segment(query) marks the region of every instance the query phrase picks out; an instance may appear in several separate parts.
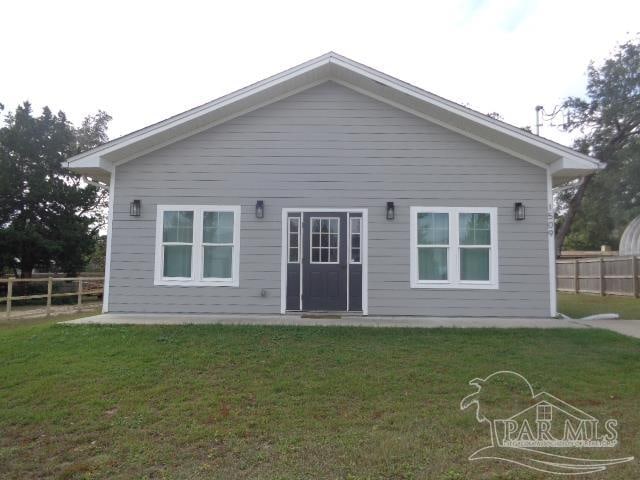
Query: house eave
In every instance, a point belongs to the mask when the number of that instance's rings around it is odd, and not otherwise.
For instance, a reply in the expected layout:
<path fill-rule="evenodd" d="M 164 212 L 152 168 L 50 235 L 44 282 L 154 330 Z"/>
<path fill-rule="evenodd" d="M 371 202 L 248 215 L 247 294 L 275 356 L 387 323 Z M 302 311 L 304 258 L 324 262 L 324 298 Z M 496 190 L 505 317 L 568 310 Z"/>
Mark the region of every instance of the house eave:
<path fill-rule="evenodd" d="M 71 162 L 67 162 L 67 169 L 96 181 L 108 184 L 113 170 L 113 164 L 103 158 L 98 154 L 90 154 Z"/>
<path fill-rule="evenodd" d="M 564 184 L 572 180 L 583 177 L 603 168 L 603 164 L 594 160 L 590 162 L 585 161 L 583 158 L 574 156 L 566 156 L 557 160 L 549 166 L 549 172 L 553 178 L 553 187 Z"/>

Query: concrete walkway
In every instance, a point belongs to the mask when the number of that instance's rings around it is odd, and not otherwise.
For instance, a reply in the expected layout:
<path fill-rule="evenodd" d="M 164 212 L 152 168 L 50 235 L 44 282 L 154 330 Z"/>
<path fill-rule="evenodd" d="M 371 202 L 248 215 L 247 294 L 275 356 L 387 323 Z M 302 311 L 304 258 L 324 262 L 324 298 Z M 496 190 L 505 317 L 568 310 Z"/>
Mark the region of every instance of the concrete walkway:
<path fill-rule="evenodd" d="M 171 314 L 126 314 L 108 313 L 64 322 L 60 323 L 73 325 L 86 324 L 123 325 L 192 325 L 213 324 L 236 325 L 283 325 L 306 326 L 341 326 L 427 328 L 447 327 L 462 328 L 602 328 L 626 335 L 640 338 L 640 321 L 628 320 L 588 320 L 528 318 L 452 317 L 390 317 L 340 315 L 336 318 L 329 315 L 325 316 L 277 315 L 193 315 Z"/>

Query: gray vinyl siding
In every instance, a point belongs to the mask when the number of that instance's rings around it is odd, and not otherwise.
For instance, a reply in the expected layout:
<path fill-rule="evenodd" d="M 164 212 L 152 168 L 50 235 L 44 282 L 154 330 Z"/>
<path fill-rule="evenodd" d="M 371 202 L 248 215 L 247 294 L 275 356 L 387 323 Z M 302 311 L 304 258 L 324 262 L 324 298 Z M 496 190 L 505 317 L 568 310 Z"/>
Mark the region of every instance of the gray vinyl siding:
<path fill-rule="evenodd" d="M 116 312 L 276 313 L 280 312 L 281 209 L 287 207 L 369 208 L 369 315 L 488 316 L 549 316 L 549 285 L 545 170 L 330 81 L 239 117 L 117 167 L 115 181 L 109 310 Z M 498 207 L 499 265 L 499 290 L 473 290 L 411 289 L 409 270 L 409 206 L 481 206 Z M 156 217 L 157 204 L 242 205 L 239 287 L 153 286 Z M 524 201 L 527 211 L 526 221 L 517 222 L 512 218 L 515 201 Z M 142 216 L 129 217 L 129 203 L 133 198 L 142 200 Z M 396 202 L 396 220 L 385 220 L 386 201 Z M 265 218 L 255 219 L 254 208 L 257 199 L 265 201 Z"/>

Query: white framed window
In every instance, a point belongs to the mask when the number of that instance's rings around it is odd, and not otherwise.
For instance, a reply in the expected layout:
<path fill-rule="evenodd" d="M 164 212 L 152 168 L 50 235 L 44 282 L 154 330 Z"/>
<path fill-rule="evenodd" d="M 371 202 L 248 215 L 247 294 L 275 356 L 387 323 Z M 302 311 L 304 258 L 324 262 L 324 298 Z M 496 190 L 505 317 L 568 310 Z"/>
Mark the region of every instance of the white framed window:
<path fill-rule="evenodd" d="M 300 217 L 288 217 L 288 263 L 300 263 L 300 231 L 301 221 Z"/>
<path fill-rule="evenodd" d="M 154 278 L 154 285 L 209 286 L 239 286 L 240 206 L 200 206 L 178 205 L 158 205 L 156 223 L 156 244 Z"/>
<path fill-rule="evenodd" d="M 410 230 L 410 280 L 411 288 L 429 288 L 490 289 L 498 288 L 498 262 L 497 209 L 493 207 L 411 207 Z"/>
<path fill-rule="evenodd" d="M 310 247 L 311 257 L 310 262 L 314 264 L 339 264 L 339 248 L 340 226 L 340 221 L 339 217 L 311 217 L 310 221 L 311 225 L 310 232 Z"/>
<path fill-rule="evenodd" d="M 361 239 L 362 217 L 350 217 L 349 245 L 350 252 L 349 259 L 350 264 L 361 264 Z"/>

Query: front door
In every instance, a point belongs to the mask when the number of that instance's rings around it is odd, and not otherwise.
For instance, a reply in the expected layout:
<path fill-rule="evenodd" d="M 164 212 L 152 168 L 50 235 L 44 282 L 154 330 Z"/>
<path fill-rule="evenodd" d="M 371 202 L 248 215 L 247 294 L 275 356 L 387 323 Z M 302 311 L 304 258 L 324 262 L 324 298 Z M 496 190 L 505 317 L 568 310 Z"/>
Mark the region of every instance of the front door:
<path fill-rule="evenodd" d="M 347 311 L 348 284 L 347 269 L 348 253 L 347 242 L 348 232 L 346 212 L 304 212 L 303 217 L 303 244 L 302 267 L 303 277 L 302 308 L 306 311 Z"/>

